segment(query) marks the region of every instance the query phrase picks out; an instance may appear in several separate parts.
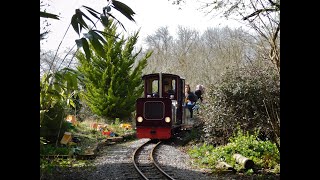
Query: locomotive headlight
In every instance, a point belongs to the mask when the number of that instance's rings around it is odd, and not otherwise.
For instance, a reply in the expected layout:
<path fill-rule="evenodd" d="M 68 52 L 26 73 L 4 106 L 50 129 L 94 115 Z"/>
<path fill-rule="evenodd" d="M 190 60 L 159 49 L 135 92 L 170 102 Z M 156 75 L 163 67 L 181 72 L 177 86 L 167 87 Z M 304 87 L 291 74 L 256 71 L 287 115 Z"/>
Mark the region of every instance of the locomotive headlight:
<path fill-rule="evenodd" d="M 171 120 L 171 118 L 170 117 L 166 117 L 165 120 L 165 122 L 169 123 Z"/>
<path fill-rule="evenodd" d="M 137 119 L 138 122 L 142 122 L 143 120 L 143 119 L 140 115 Z"/>

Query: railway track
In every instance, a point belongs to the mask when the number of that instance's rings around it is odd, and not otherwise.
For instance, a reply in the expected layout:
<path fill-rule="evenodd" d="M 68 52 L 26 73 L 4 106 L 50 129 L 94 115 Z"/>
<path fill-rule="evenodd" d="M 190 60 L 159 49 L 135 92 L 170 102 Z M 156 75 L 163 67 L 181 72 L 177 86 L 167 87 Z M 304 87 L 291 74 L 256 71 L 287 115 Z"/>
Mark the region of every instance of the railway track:
<path fill-rule="evenodd" d="M 166 179 L 174 180 L 172 173 L 168 172 L 166 172 L 159 166 L 155 160 L 154 155 L 155 157 L 155 151 L 157 147 L 161 144 L 161 140 L 157 143 L 153 142 L 149 140 L 134 151 L 132 158 L 133 163 L 136 170 L 142 178 L 146 180 L 151 179 L 159 179 L 168 180 Z"/>

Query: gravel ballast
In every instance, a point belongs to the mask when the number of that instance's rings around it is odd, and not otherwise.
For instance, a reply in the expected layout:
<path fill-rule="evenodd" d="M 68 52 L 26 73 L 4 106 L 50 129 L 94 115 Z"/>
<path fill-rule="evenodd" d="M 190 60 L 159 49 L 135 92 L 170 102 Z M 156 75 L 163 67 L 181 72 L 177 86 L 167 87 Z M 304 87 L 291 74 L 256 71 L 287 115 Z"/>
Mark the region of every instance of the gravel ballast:
<path fill-rule="evenodd" d="M 90 160 L 92 166 L 86 167 L 82 167 L 62 168 L 64 169 L 57 168 L 53 170 L 53 174 L 49 175 L 49 174 L 44 175 L 39 179 L 48 180 L 57 180 L 61 179 L 72 180 L 92 180 L 135 179 L 139 179 L 132 163 L 132 155 L 136 148 L 137 148 L 149 139 L 142 139 L 126 142 L 121 142 L 111 145 L 104 146 L 100 148 L 95 159 Z M 192 165 L 193 162 L 189 155 L 183 151 L 181 146 L 176 146 L 172 143 L 166 143 L 157 148 L 157 155 L 156 159 L 161 167 L 165 170 L 171 171 L 177 179 L 198 179 L 202 180 L 223 179 L 256 179 L 255 175 L 251 176 L 247 176 L 234 174 L 228 174 L 218 175 L 210 173 L 210 170 L 197 168 L 198 167 Z M 280 176 L 271 176 L 267 179 L 280 179 Z"/>

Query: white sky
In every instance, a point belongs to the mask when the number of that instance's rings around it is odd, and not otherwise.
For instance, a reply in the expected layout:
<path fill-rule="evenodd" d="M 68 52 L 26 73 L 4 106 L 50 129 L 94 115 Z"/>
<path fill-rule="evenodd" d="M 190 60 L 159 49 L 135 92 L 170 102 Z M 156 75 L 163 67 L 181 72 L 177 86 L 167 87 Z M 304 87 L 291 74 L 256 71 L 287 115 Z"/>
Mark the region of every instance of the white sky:
<path fill-rule="evenodd" d="M 139 35 L 138 45 L 142 45 L 143 39 L 149 35 L 154 34 L 156 30 L 160 27 L 168 26 L 170 31 L 171 35 L 175 35 L 177 26 L 179 25 L 203 32 L 208 27 L 213 27 L 211 28 L 228 26 L 232 28 L 241 26 L 241 24 L 233 20 L 218 19 L 214 19 L 210 16 L 205 16 L 204 13 L 196 9 L 201 5 L 198 3 L 193 3 L 197 0 L 186 0 L 186 4 L 182 5 L 182 10 L 178 10 L 179 6 L 172 5 L 172 0 L 118 0 L 129 6 L 136 14 L 132 17 L 135 19 L 136 23 L 129 21 L 126 17 L 119 13 L 113 8 L 111 12 L 115 17 L 123 23 L 128 33 L 132 33 L 140 28 L 141 28 Z M 102 12 L 102 8 L 107 5 L 107 0 L 48 0 L 50 5 L 47 9 L 47 12 L 59 14 L 61 20 L 48 20 L 51 24 L 49 27 L 50 32 L 46 41 L 41 46 L 42 49 L 47 50 L 56 50 L 61 42 L 62 42 L 59 52 L 66 47 L 72 47 L 75 43 L 75 39 L 79 38 L 77 34 L 70 25 L 69 31 L 68 31 L 64 40 L 62 41 L 62 39 L 71 21 L 71 17 L 75 13 L 75 9 L 79 8 L 83 5 L 90 7 L 99 12 Z M 86 12 L 83 8 L 80 9 Z M 102 30 L 102 27 L 97 29 Z M 118 30 L 121 30 L 119 26 Z"/>

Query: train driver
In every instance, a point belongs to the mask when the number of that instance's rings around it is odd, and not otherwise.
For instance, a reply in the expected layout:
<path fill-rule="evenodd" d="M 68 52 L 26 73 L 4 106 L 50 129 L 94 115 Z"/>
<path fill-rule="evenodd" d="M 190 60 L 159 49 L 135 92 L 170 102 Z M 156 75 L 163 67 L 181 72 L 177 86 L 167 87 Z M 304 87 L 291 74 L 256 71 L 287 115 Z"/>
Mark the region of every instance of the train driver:
<path fill-rule="evenodd" d="M 163 95 L 164 97 L 168 97 L 173 94 L 174 94 L 174 91 L 172 87 L 171 79 L 165 79 L 163 82 L 164 87 L 164 91 Z"/>

